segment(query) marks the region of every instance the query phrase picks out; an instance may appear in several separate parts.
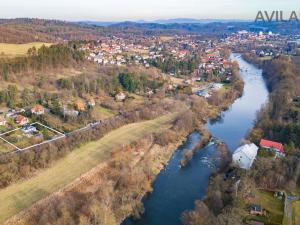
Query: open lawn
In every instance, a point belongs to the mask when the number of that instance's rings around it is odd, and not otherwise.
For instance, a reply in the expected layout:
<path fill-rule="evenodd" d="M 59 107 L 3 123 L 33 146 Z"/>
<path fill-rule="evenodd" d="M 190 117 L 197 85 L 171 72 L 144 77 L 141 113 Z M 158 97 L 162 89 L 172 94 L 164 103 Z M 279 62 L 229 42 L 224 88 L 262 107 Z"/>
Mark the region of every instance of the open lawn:
<path fill-rule="evenodd" d="M 261 205 L 263 209 L 267 210 L 267 216 L 263 217 L 252 217 L 256 220 L 263 222 L 267 225 L 281 225 L 283 220 L 284 208 L 284 201 L 273 197 L 273 193 L 272 192 L 264 191 L 257 190 L 255 194 L 256 195 L 255 200 L 255 204 L 257 204 Z"/>
<path fill-rule="evenodd" d="M 270 60 L 274 57 L 270 56 L 265 56 L 263 57 L 259 57 L 258 59 L 262 61 Z"/>
<path fill-rule="evenodd" d="M 36 47 L 36 49 L 38 49 L 43 46 L 42 45 L 48 46 L 52 45 L 50 43 L 36 42 L 32 42 L 34 43 L 20 44 L 14 44 L 0 43 L 0 57 L 10 57 L 23 56 L 27 54 L 28 49 L 33 48 L 31 47 Z"/>
<path fill-rule="evenodd" d="M 0 153 L 5 153 L 10 152 L 15 150 L 15 148 L 4 141 L 5 140 L 0 139 Z"/>
<path fill-rule="evenodd" d="M 293 203 L 293 217 L 292 215 L 293 219 L 292 217 L 293 221 L 293 225 L 300 225 L 300 201 L 297 201 Z"/>
<path fill-rule="evenodd" d="M 97 106 L 93 108 L 92 113 L 93 117 L 97 119 L 105 119 L 115 116 L 115 113 L 112 111 L 110 109 L 99 106 Z"/>
<path fill-rule="evenodd" d="M 43 170 L 35 176 L 29 179 L 12 185 L 7 188 L 0 191 L 0 223 L 1 223 L 25 209 L 29 207 L 36 202 L 46 197 L 50 194 L 59 190 L 69 184 L 77 178 L 89 171 L 93 168 L 109 159 L 112 151 L 124 145 L 139 139 L 146 135 L 163 128 L 170 126 L 170 122 L 174 120 L 176 113 L 172 113 L 149 121 L 131 124 L 124 126 L 109 133 L 101 139 L 97 141 L 88 143 L 72 152 L 62 159 L 57 162 L 50 168 Z"/>
<path fill-rule="evenodd" d="M 175 38 L 172 36 L 162 36 L 161 35 L 160 40 L 164 42 L 173 40 Z"/>

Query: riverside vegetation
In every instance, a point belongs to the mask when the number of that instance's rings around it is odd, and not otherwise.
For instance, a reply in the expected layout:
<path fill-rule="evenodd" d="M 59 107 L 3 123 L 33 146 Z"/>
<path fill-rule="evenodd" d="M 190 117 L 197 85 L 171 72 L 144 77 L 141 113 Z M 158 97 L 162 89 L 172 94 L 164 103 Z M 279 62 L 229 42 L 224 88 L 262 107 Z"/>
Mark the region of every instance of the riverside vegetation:
<path fill-rule="evenodd" d="M 255 192 L 257 196 L 268 195 L 265 193 L 257 192 L 258 189 L 273 190 L 284 190 L 290 193 L 294 193 L 300 185 L 300 165 L 299 161 L 300 151 L 300 135 L 299 130 L 300 126 L 298 97 L 300 93 L 299 67 L 294 60 L 287 57 L 282 56 L 269 60 L 262 60 L 250 54 L 245 54 L 243 58 L 263 69 L 263 75 L 271 94 L 268 102 L 258 114 L 255 126 L 251 131 L 249 135 L 249 139 L 257 144 L 262 137 L 279 141 L 285 144 L 286 158 L 279 158 L 275 160 L 270 160 L 270 155 L 260 153 L 249 173 L 239 169 L 235 169 L 235 176 L 241 179 L 237 190 L 236 180 L 224 179 L 225 174 L 231 167 L 230 162 L 222 171 L 211 178 L 210 184 L 204 201 L 196 201 L 194 210 L 185 212 L 182 216 L 183 223 L 189 225 L 214 225 L 218 224 L 222 225 L 229 224 L 238 225 L 248 220 L 248 212 L 247 201 Z M 283 216 L 283 206 L 271 206 L 265 204 L 264 207 L 268 207 L 270 216 L 269 220 L 263 220 L 267 224 L 291 224 L 293 223 Z"/>

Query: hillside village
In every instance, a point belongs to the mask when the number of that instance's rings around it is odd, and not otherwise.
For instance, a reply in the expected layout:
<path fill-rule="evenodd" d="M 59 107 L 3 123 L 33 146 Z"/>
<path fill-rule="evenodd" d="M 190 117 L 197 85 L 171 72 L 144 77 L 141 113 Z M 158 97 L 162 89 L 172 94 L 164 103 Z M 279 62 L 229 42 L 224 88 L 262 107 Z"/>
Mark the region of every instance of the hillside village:
<path fill-rule="evenodd" d="M 28 127 L 22 130 L 24 135 L 34 134 L 39 141 L 33 141 L 33 143 L 43 140 L 41 133 L 29 125 L 34 121 L 45 122 L 51 127 L 51 121 L 56 121 L 55 117 L 72 118 L 74 124 L 78 118 L 84 118 L 86 125 L 118 113 L 118 111 L 109 109 L 104 102 L 110 99 L 118 105 L 128 99 L 151 98 L 163 88 L 169 94 L 181 91 L 208 99 L 231 83 L 233 62 L 229 59 L 228 46 L 238 51 L 247 51 L 262 59 L 284 55 L 296 55 L 299 48 L 298 37 L 293 35 L 288 37 L 271 33 L 257 33 L 245 31 L 240 31 L 223 39 L 217 40 L 202 40 L 196 35 L 152 36 L 134 36 L 129 38 L 113 36 L 107 37 L 94 41 L 82 42 L 79 50 L 84 52 L 87 60 L 103 68 L 116 66 L 121 68 L 140 67 L 150 70 L 155 68 L 162 72 L 159 79 L 165 84 L 159 88 L 146 87 L 143 91 L 134 96 L 126 88 L 120 89 L 109 95 L 101 96 L 87 94 L 83 96 L 67 99 L 62 102 L 54 102 L 50 100 L 39 100 L 34 104 L 1 110 L 0 123 L 0 128 L 3 133 L 18 127 Z M 62 132 L 70 131 L 81 127 L 76 125 L 63 131 L 53 123 L 55 130 Z M 59 80 L 59 85 L 63 87 L 68 85 L 69 80 Z"/>
<path fill-rule="evenodd" d="M 131 39 L 118 38 L 114 36 L 111 38 L 105 38 L 92 42 L 83 42 L 80 46 L 80 51 L 84 52 L 87 60 L 98 66 L 112 68 L 115 66 L 122 68 L 143 68 L 150 71 L 156 69 L 162 72 L 153 78 L 160 80 L 163 85 L 146 86 L 143 91 L 130 90 L 128 85 L 120 81 L 122 88 L 118 88 L 113 93 L 106 93 L 102 96 L 87 93 L 83 95 L 70 98 L 58 99 L 36 99 L 34 104 L 27 105 L 19 103 L 24 107 L 10 107 L 1 109 L 1 121 L 0 128 L 3 133 L 18 127 L 26 127 L 20 130 L 28 137 L 32 133 L 31 143 L 42 143 L 50 139 L 56 139 L 56 135 L 47 135 L 45 129 L 39 130 L 29 125 L 37 121 L 48 125 L 58 132 L 70 132 L 80 128 L 77 123 L 83 120 L 85 126 L 105 118 L 118 114 L 118 111 L 107 106 L 105 102 L 109 101 L 111 105 L 118 105 L 122 108 L 132 99 L 133 102 L 144 102 L 147 98 L 151 98 L 159 93 L 162 89 L 172 95 L 178 92 L 184 92 L 190 94 L 194 94 L 207 99 L 226 86 L 230 85 L 232 77 L 232 63 L 226 50 L 223 42 L 218 42 L 210 40 L 200 41 L 197 36 L 185 35 L 187 36 L 179 36 L 175 35 L 174 37 L 149 36 L 135 37 Z M 66 79 L 61 79 L 56 81 L 60 92 L 69 87 L 71 81 Z M 58 120 L 64 120 L 65 127 L 71 128 L 64 128 L 58 125 Z M 10 86 L 12 92 L 16 92 L 16 87 Z M 13 138 L 20 137 L 15 135 L 12 132 Z M 68 123 L 75 124 L 70 127 Z M 125 75 L 129 78 L 131 74 Z M 154 79 L 149 77 L 145 79 Z M 8 132 L 6 136 L 11 135 Z M 43 133 L 46 138 L 43 138 Z"/>

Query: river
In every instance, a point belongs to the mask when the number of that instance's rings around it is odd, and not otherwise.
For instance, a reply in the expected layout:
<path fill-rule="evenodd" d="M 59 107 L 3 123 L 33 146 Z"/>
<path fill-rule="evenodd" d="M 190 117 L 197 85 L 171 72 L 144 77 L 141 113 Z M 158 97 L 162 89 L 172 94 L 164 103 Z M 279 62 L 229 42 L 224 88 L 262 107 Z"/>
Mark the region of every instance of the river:
<path fill-rule="evenodd" d="M 195 154 L 193 158 L 185 168 L 179 168 L 179 162 L 182 157 L 182 151 L 185 149 L 191 149 L 201 140 L 201 135 L 197 133 L 191 133 L 188 137 L 186 142 L 176 150 L 165 169 L 159 174 L 154 183 L 152 193 L 143 199 L 145 208 L 145 212 L 140 220 L 135 221 L 128 217 L 121 225 L 181 225 L 180 217 L 184 211 L 193 209 L 195 200 L 204 198 L 206 192 L 210 176 L 216 169 L 217 164 L 221 160 L 218 156 L 218 152 L 214 144 L 210 143 Z M 208 122 L 207 127 L 213 136 L 224 141 L 232 152 L 238 147 L 249 130 L 253 127 L 257 112 L 268 99 L 268 91 L 262 76 L 261 70 L 243 60 L 239 54 L 232 54 L 230 59 L 238 61 L 241 69 L 241 76 L 245 83 L 244 90 L 242 97 L 236 100 L 229 109 L 221 114 L 220 119 Z"/>

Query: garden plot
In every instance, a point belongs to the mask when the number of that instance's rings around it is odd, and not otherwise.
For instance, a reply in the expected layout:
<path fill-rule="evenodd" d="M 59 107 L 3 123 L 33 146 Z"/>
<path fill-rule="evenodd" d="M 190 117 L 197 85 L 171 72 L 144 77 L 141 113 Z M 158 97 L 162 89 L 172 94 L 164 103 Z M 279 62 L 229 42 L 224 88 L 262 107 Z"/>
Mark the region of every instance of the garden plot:
<path fill-rule="evenodd" d="M 0 134 L 0 153 L 5 153 L 15 151 L 20 151 L 28 149 L 54 140 L 65 136 L 64 134 L 51 128 L 40 123 L 34 123 L 29 125 L 28 125 Z"/>

